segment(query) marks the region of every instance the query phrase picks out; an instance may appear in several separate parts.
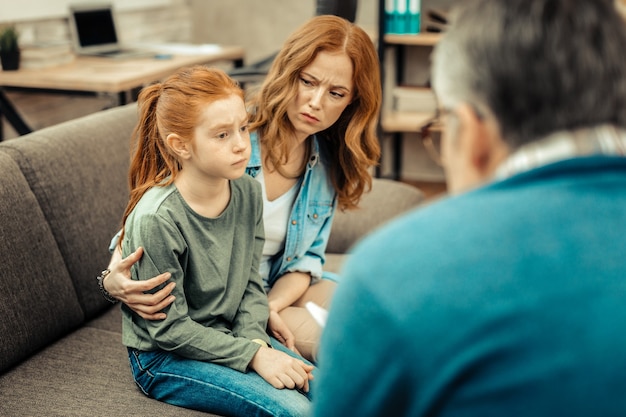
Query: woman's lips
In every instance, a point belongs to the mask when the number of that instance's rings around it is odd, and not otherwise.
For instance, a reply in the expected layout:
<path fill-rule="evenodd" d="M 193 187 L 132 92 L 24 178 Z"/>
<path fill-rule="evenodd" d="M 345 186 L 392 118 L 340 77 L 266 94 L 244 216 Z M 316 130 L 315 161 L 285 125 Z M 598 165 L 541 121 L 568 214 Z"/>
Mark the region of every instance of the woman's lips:
<path fill-rule="evenodd" d="M 319 122 L 319 119 L 307 113 L 301 113 L 301 114 L 306 121 L 311 122 Z"/>

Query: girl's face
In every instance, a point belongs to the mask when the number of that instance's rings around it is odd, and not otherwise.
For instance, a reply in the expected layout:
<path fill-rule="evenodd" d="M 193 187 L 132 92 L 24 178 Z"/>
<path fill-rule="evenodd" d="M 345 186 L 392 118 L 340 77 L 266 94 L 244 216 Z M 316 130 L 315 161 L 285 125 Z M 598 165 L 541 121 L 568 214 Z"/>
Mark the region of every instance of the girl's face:
<path fill-rule="evenodd" d="M 314 61 L 300 72 L 297 94 L 288 106 L 287 115 L 294 128 L 298 140 L 302 141 L 311 135 L 326 129 L 335 123 L 348 105 L 353 101 L 353 65 L 348 56 L 343 52 L 322 52 L 318 53 Z"/>
<path fill-rule="evenodd" d="M 235 94 L 227 98 L 215 101 L 205 106 L 200 115 L 199 122 L 194 131 L 189 160 L 190 164 L 185 164 L 184 169 L 193 169 L 199 174 L 210 177 L 232 179 L 240 178 L 244 173 L 251 153 L 248 125 L 248 115 L 243 100 Z"/>

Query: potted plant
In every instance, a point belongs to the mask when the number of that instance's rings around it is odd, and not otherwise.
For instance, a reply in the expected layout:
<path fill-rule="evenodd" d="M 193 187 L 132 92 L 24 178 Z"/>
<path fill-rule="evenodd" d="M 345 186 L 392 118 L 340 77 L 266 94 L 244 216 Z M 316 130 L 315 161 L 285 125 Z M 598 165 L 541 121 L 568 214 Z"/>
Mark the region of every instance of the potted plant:
<path fill-rule="evenodd" d="M 18 41 L 19 34 L 14 25 L 8 25 L 7 26 L 0 28 L 0 58 L 2 69 L 6 71 L 11 70 L 16 70 L 19 68 L 20 52 Z"/>

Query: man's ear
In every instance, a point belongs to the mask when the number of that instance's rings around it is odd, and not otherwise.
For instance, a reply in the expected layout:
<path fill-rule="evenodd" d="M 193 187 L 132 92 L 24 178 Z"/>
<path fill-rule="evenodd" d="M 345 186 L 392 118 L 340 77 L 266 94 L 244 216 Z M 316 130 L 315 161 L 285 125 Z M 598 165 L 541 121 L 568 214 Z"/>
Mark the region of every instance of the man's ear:
<path fill-rule="evenodd" d="M 468 159 L 466 162 L 480 175 L 490 175 L 495 166 L 500 163 L 504 144 L 499 135 L 499 129 L 487 118 L 479 116 L 472 106 L 466 103 L 462 103 L 455 111 L 459 120 L 460 131 L 463 135 L 462 142 L 462 146 L 464 146 L 464 153 Z"/>
<path fill-rule="evenodd" d="M 170 149 L 178 156 L 183 159 L 188 159 L 190 156 L 190 149 L 191 143 L 182 139 L 179 135 L 172 133 L 166 137 L 166 142 Z"/>

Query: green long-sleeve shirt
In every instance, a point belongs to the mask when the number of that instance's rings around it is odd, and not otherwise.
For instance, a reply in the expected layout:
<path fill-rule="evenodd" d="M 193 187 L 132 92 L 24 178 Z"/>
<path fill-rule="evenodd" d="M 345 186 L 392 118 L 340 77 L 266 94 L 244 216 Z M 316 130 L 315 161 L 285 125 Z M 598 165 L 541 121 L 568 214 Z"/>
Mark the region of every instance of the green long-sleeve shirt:
<path fill-rule="evenodd" d="M 260 185 L 247 176 L 230 182 L 231 198 L 227 208 L 217 218 L 206 218 L 193 211 L 185 202 L 175 186 L 154 187 L 146 192 L 126 221 L 122 250 L 124 258 L 141 245 L 145 249 L 141 259 L 132 269 L 132 280 L 145 280 L 167 271 L 172 274 L 171 281 L 176 282 L 174 303 L 165 309 L 167 319 L 155 321 L 145 320 L 123 305 L 123 343 L 127 346 L 146 351 L 161 349 L 174 352 L 184 357 L 221 364 L 243 372 L 261 345 L 251 341 L 259 338 L 269 343 L 266 326 L 269 313 L 267 299 L 258 270 L 264 239 L 262 216 L 262 201 Z"/>

